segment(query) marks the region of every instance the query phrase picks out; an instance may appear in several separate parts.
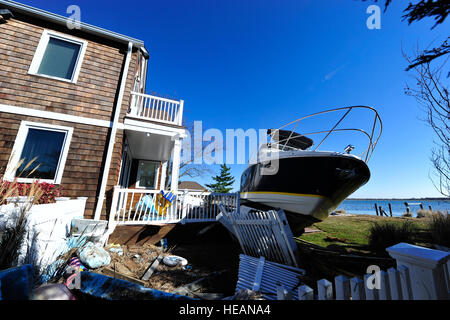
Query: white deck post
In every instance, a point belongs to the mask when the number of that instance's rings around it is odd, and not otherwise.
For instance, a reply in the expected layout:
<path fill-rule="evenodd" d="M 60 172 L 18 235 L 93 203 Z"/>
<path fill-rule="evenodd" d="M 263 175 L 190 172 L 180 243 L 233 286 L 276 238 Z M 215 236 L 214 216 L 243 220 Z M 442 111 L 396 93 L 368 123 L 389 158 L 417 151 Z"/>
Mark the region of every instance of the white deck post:
<path fill-rule="evenodd" d="M 184 100 L 180 100 L 178 113 L 177 116 L 178 120 L 177 118 L 178 125 L 182 125 L 183 112 L 184 106 Z"/>
<path fill-rule="evenodd" d="M 412 298 L 416 300 L 441 300 L 449 299 L 448 284 L 448 269 L 447 264 L 450 259 L 450 252 L 440 251 L 412 245 L 404 243 L 401 243 L 386 249 L 392 258 L 396 259 L 398 267 L 405 266 L 408 270 L 411 287 Z"/>
<path fill-rule="evenodd" d="M 137 110 L 137 101 L 136 96 L 132 91 L 131 95 L 130 112 L 131 115 L 136 116 L 138 115 Z"/>
<path fill-rule="evenodd" d="M 167 161 L 164 161 L 162 165 L 161 172 L 162 172 L 160 182 L 160 186 L 159 186 L 161 190 L 164 190 L 166 185 L 167 171 Z"/>
<path fill-rule="evenodd" d="M 171 184 L 171 191 L 175 193 L 176 194 L 178 190 L 179 176 L 179 172 L 181 160 L 181 141 L 179 136 L 178 135 L 173 138 L 174 140 L 173 161 L 172 171 Z"/>
<path fill-rule="evenodd" d="M 113 192 L 113 194 L 109 218 L 108 228 L 112 227 L 114 224 L 116 216 L 117 211 L 117 207 L 119 194 L 120 188 L 119 186 L 115 186 Z"/>

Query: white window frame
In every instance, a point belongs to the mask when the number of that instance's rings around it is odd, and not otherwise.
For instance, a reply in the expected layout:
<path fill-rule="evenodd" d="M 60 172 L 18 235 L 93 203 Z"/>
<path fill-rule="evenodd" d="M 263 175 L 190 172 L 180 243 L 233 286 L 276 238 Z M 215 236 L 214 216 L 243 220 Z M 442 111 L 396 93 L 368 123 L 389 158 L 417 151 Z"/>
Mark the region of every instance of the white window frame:
<path fill-rule="evenodd" d="M 17 166 L 19 162 L 28 133 L 30 128 L 51 131 L 62 132 L 66 133 L 61 152 L 54 179 L 21 178 L 17 178 L 18 183 L 32 183 L 36 181 L 51 183 L 56 184 L 61 184 L 61 182 L 73 133 L 73 128 L 71 127 L 60 126 L 42 123 L 22 121 L 14 144 L 8 165 L 5 175 L 5 180 L 12 181 L 17 177 L 15 177 Z"/>
<path fill-rule="evenodd" d="M 148 189 L 144 186 L 140 186 L 140 180 L 142 172 L 141 169 L 141 163 L 144 162 L 149 162 L 156 163 L 157 165 L 157 166 L 154 185 L 152 190 L 157 190 L 157 185 L 159 177 L 159 172 L 161 164 L 159 161 L 149 160 L 139 160 L 138 162 L 138 166 L 136 182 L 136 188 L 139 189 Z"/>
<path fill-rule="evenodd" d="M 87 46 L 87 41 L 82 39 L 71 36 L 61 33 L 45 29 L 43 32 L 31 64 L 28 73 L 29 74 L 42 77 L 58 80 L 75 84 L 77 82 L 86 50 Z M 79 55 L 78 56 L 71 79 L 67 79 L 43 74 L 38 73 L 39 68 L 43 57 L 48 45 L 50 38 L 56 38 L 67 42 L 71 42 L 80 45 Z"/>

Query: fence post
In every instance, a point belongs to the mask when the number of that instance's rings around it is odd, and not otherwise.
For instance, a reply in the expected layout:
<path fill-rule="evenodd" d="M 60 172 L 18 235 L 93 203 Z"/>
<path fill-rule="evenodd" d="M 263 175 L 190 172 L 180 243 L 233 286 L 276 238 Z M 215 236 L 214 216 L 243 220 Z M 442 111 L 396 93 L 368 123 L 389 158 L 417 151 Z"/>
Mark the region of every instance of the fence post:
<path fill-rule="evenodd" d="M 389 287 L 390 285 L 391 299 L 394 300 L 401 300 L 403 299 L 401 286 L 400 279 L 400 273 L 394 268 L 393 268 L 388 269 Z"/>
<path fill-rule="evenodd" d="M 379 298 L 378 289 L 374 288 L 370 289 L 367 285 L 369 278 L 373 276 L 372 274 L 366 274 L 364 277 L 364 286 L 365 290 L 366 300 L 379 300 Z"/>
<path fill-rule="evenodd" d="M 390 203 L 388 204 L 390 215 L 390 217 L 393 217 L 392 207 Z"/>
<path fill-rule="evenodd" d="M 314 300 L 314 294 L 313 289 L 305 285 L 303 285 L 298 288 L 298 299 L 301 300 Z"/>
<path fill-rule="evenodd" d="M 324 279 L 317 281 L 318 289 L 318 296 L 319 300 L 332 300 L 333 298 L 333 290 L 332 283 L 325 279 Z"/>
<path fill-rule="evenodd" d="M 380 271 L 380 285 L 379 296 L 379 300 L 391 300 L 390 287 L 388 275 L 385 271 Z"/>
<path fill-rule="evenodd" d="M 379 216 L 378 209 L 378 207 L 376 203 L 375 202 L 375 207 L 376 215 Z"/>
<path fill-rule="evenodd" d="M 357 277 L 355 277 L 350 280 L 351 290 L 352 300 L 365 300 L 364 282 L 360 279 Z"/>
<path fill-rule="evenodd" d="M 408 268 L 402 265 L 397 267 L 400 274 L 401 284 L 402 293 L 404 301 L 405 300 L 413 300 L 412 290 L 411 285 L 411 281 L 409 272 Z"/>
<path fill-rule="evenodd" d="M 403 272 L 405 280 L 410 280 L 411 284 L 411 288 L 412 298 L 416 300 L 441 300 L 449 298 L 448 285 L 448 268 L 447 264 L 450 259 L 450 252 L 445 252 L 412 245 L 404 243 L 401 243 L 386 249 L 392 258 L 396 259 L 400 272 Z M 409 270 L 406 273 L 400 266 L 404 266 Z"/>
<path fill-rule="evenodd" d="M 292 294 L 288 291 L 287 291 L 283 285 L 279 284 L 278 286 L 277 284 L 277 300 L 293 300 Z"/>
<path fill-rule="evenodd" d="M 351 292 L 350 283 L 350 279 L 346 278 L 347 277 L 340 275 L 342 276 L 339 276 L 335 277 L 335 282 L 336 300 L 350 300 Z"/>

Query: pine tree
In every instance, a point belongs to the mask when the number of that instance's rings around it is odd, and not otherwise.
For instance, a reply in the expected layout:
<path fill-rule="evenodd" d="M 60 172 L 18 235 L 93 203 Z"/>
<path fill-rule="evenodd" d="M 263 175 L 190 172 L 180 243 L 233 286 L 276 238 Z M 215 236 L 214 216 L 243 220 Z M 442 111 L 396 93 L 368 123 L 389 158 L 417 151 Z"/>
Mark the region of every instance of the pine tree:
<path fill-rule="evenodd" d="M 217 182 L 205 186 L 210 189 L 211 192 L 220 193 L 229 193 L 232 189 L 231 185 L 232 186 L 235 181 L 235 178 L 230 174 L 230 170 L 231 168 L 226 166 L 226 164 L 222 164 L 221 167 L 220 175 L 218 176 L 213 177 L 213 180 Z"/>

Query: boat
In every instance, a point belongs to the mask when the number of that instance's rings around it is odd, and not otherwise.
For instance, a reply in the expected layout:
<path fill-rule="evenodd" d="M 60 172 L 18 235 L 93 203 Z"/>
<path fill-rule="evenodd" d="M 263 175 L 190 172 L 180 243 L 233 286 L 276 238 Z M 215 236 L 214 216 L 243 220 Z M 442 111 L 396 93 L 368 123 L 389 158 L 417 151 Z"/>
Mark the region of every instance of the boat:
<path fill-rule="evenodd" d="M 284 209 L 293 234 L 297 236 L 303 233 L 305 227 L 325 219 L 349 196 L 369 181 L 371 175 L 368 164 L 382 131 L 382 123 L 377 111 L 373 108 L 365 106 L 351 106 L 323 111 L 297 119 L 278 129 L 269 129 L 267 133 L 269 137 L 269 142 L 261 147 L 256 158 L 244 171 L 241 177 L 240 196 L 242 205 L 261 210 Z M 369 142 L 367 148 L 356 149 L 364 151 L 359 155 L 351 154 L 356 146 L 348 145 L 341 151 L 320 151 L 319 149 L 330 136 L 344 132 L 357 132 L 367 137 Z M 302 121 L 327 114 L 337 112 L 344 113 L 329 130 L 315 131 L 301 134 L 296 132 Z M 351 128 L 342 128 L 343 121 L 355 110 L 361 110 L 375 116 L 370 130 Z M 311 136 L 321 134 L 325 136 L 316 146 Z"/>

